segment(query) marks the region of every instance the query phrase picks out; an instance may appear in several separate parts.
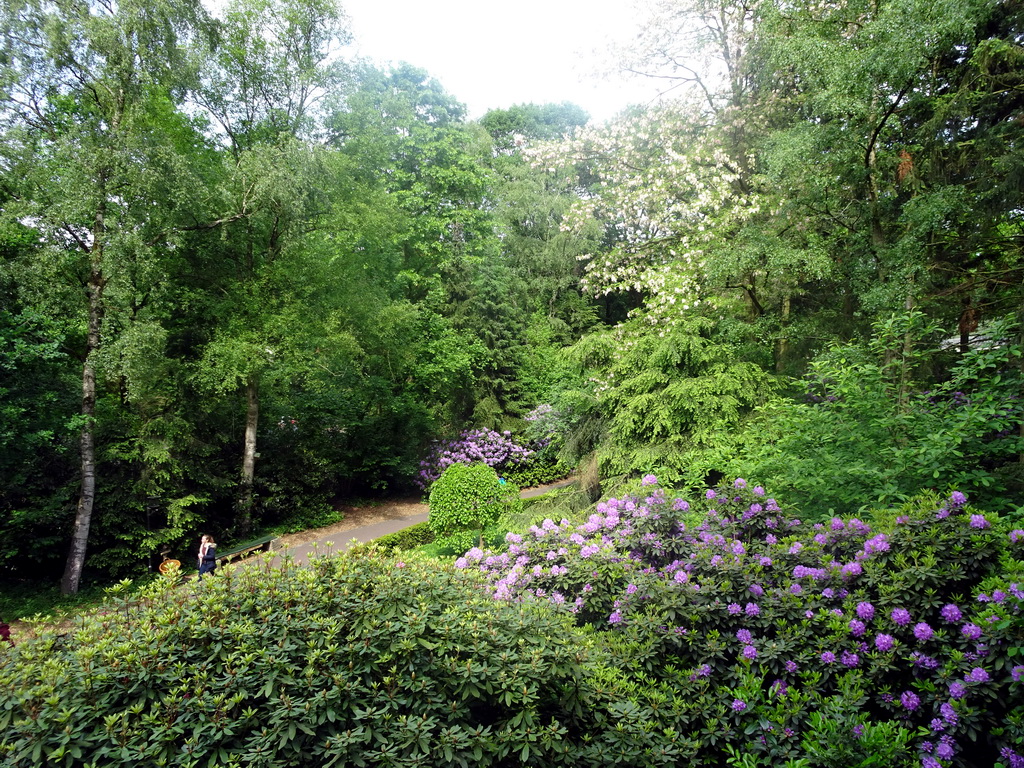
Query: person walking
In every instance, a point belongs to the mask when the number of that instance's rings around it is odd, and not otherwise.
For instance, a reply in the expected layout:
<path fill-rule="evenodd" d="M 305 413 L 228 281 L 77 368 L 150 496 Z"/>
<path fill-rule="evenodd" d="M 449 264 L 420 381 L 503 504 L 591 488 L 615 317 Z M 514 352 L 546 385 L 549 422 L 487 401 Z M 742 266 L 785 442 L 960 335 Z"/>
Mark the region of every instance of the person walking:
<path fill-rule="evenodd" d="M 206 535 L 202 535 L 201 540 L 198 557 L 198 576 L 201 580 L 204 574 L 215 572 L 216 567 L 216 544 L 212 536 Z"/>

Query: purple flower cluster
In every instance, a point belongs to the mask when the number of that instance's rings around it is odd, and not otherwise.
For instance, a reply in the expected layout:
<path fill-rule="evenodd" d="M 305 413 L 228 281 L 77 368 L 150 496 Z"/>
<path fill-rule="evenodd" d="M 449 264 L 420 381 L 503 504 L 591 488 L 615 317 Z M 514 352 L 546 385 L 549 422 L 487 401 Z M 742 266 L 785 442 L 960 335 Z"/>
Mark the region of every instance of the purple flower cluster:
<path fill-rule="evenodd" d="M 907 591 L 897 600 L 877 590 L 878 575 L 901 561 L 904 534 L 929 539 L 925 526 L 958 527 L 968 535 L 992 542 L 993 538 L 971 526 L 957 504 L 946 502 L 955 516 L 936 521 L 930 509 L 902 525 L 907 533 L 878 534 L 860 520 L 833 520 L 811 528 L 788 518 L 762 488 L 734 482 L 708 491 L 695 503 L 668 498 L 651 474 L 641 480 L 641 496 L 605 499 L 584 521 L 544 521 L 522 536 L 509 534 L 507 551 L 470 550 L 456 565 L 478 570 L 489 577 L 494 599 L 517 601 L 543 600 L 575 615 L 577 622 L 613 632 L 657 631 L 661 651 L 691 671 L 690 680 L 739 674 L 735 669 L 774 673 L 777 695 L 801 684 L 800 666 L 828 681 L 859 669 L 865 680 L 878 669 L 903 680 L 903 691 L 888 698 L 902 716 L 949 739 L 934 741 L 930 755 L 953 754 L 958 702 L 972 698 L 991 679 L 991 655 L 979 641 L 995 610 L 1006 611 L 1024 601 L 1024 591 L 1015 584 L 991 590 L 980 603 L 964 607 L 948 601 L 932 608 L 917 604 Z M 784 624 L 803 635 L 802 646 L 779 642 L 778 627 Z M 705 513 L 700 522 L 683 524 L 678 514 L 689 509 Z M 1004 682 L 1021 679 L 1024 669 L 1007 669 Z M 717 651 L 705 650 L 705 639 L 714 633 Z M 736 698 L 744 707 L 732 711 L 747 714 L 747 699 Z M 740 691 L 734 688 L 726 706 Z"/>
<path fill-rule="evenodd" d="M 447 467 L 457 463 L 468 464 L 480 462 L 499 470 L 511 468 L 520 465 L 532 455 L 533 451 L 516 443 L 508 431 L 501 433 L 486 429 L 463 431 L 457 439 L 438 442 L 434 444 L 428 456 L 420 462 L 420 469 L 414 480 L 422 490 L 427 491 L 432 483 L 439 478 Z"/>

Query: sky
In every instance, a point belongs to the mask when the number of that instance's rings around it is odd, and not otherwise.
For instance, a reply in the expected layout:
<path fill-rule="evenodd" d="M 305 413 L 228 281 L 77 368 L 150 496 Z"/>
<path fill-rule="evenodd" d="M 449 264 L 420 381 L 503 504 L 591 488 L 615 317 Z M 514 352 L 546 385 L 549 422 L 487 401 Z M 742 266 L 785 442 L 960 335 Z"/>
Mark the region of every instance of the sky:
<path fill-rule="evenodd" d="M 605 121 L 630 104 L 650 102 L 657 93 L 657 84 L 651 81 L 628 85 L 592 76 L 595 71 L 607 68 L 606 53 L 610 40 L 628 38 L 637 26 L 628 0 L 516 0 L 512 3 L 483 0 L 342 0 L 355 38 L 352 50 L 381 64 L 405 62 L 429 71 L 454 97 L 468 106 L 469 118 L 478 118 L 490 109 L 525 103 L 573 102 L 590 113 L 592 120 Z"/>

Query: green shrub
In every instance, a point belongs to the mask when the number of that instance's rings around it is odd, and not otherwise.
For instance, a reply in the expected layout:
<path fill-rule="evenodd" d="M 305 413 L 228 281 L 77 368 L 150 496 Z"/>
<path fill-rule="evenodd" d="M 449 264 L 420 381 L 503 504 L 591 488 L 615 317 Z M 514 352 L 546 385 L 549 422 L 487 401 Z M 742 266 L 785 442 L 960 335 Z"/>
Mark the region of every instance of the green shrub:
<path fill-rule="evenodd" d="M 434 533 L 439 547 L 454 554 L 463 552 L 481 540 L 485 528 L 497 520 L 500 515 L 513 513 L 519 509 L 521 504 L 517 487 L 500 481 L 494 469 L 482 463 L 450 465 L 432 485 L 429 498 L 429 527 Z"/>
<path fill-rule="evenodd" d="M 963 493 L 920 495 L 899 509 L 880 512 L 870 521 L 837 518 L 811 525 L 789 516 L 763 489 L 739 479 L 707 491 L 693 502 L 669 497 L 650 474 L 641 480 L 641 494 L 605 499 L 582 524 L 547 519 L 522 534 L 509 533 L 504 551 L 469 550 L 455 566 L 491 574 L 494 597 L 512 602 L 543 601 L 564 610 L 601 639 L 611 667 L 646 686 L 655 681 L 694 706 L 689 720 L 663 711 L 663 724 L 700 743 L 701 765 L 774 766 L 804 760 L 806 766 L 879 765 L 909 767 L 930 750 L 946 762 L 923 762 L 924 768 L 954 765 L 993 766 L 998 756 L 1019 746 L 1024 713 L 1019 694 L 1024 681 L 1024 559 L 1024 529 L 1011 530 L 968 506 Z"/>
<path fill-rule="evenodd" d="M 373 545 L 385 552 L 391 552 L 415 549 L 434 540 L 434 535 L 427 523 L 423 522 L 383 536 L 374 540 Z"/>
<path fill-rule="evenodd" d="M 1003 513 L 1013 511 L 1020 496 L 1019 457 L 1024 447 L 1020 430 L 1024 412 L 1019 396 L 1023 383 L 1020 361 L 1024 348 L 1010 341 L 988 347 L 978 347 L 959 357 L 945 382 L 928 388 L 905 385 L 901 370 L 888 363 L 887 352 L 903 337 L 886 324 L 878 323 L 875 338 L 865 349 L 857 345 L 838 346 L 821 355 L 812 365 L 802 401 L 779 398 L 766 405 L 722 457 L 721 469 L 746 476 L 756 476 L 782 495 L 808 519 L 826 519 L 831 512 L 850 515 L 865 507 L 899 504 L 922 490 L 940 485 L 955 487 L 970 496 L 976 505 Z M 991 325 L 993 339 L 1017 338 L 1017 328 L 1002 321 Z"/>
<path fill-rule="evenodd" d="M 555 457 L 538 454 L 534 454 L 517 466 L 505 470 L 502 475 L 508 482 L 521 488 L 526 488 L 554 482 L 564 478 L 570 474 L 570 469 Z"/>
<path fill-rule="evenodd" d="M 399 766 L 578 765 L 670 765 L 680 750 L 673 735 L 659 737 L 658 720 L 648 705 L 627 703 L 615 686 L 586 684 L 591 666 L 586 641 L 574 634 L 569 619 L 541 604 L 514 605 L 490 599 L 476 578 L 405 553 L 397 561 L 372 548 L 348 556 L 314 559 L 309 568 L 249 566 L 188 583 L 160 580 L 140 597 L 111 604 L 64 635 L 49 634 L 0 653 L 0 763 L 11 768 L 66 765 L 278 766 L 387 765 Z"/>

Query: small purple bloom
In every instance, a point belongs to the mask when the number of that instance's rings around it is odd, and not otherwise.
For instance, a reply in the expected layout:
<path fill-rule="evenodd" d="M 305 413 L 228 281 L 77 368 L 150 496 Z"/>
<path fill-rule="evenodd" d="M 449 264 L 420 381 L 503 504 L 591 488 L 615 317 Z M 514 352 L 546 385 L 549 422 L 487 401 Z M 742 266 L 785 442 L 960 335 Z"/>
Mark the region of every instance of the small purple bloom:
<path fill-rule="evenodd" d="M 941 609 L 940 614 L 943 619 L 947 622 L 953 623 L 961 620 L 962 616 L 962 612 L 956 604 L 947 604 Z"/>
<path fill-rule="evenodd" d="M 742 628 L 736 631 L 736 639 L 745 644 L 749 644 L 752 640 L 752 634 L 749 629 Z"/>
<path fill-rule="evenodd" d="M 729 615 L 735 615 L 740 614 L 742 610 L 741 606 L 737 603 L 730 603 L 727 608 Z"/>
<path fill-rule="evenodd" d="M 1012 680 L 1016 682 L 1020 682 L 1024 677 L 1024 666 L 1019 665 L 1012 668 L 1011 673 Z"/>
<path fill-rule="evenodd" d="M 958 716 L 956 711 L 952 704 L 945 702 L 940 707 L 940 713 L 944 721 L 951 726 L 957 725 L 958 721 Z"/>
<path fill-rule="evenodd" d="M 738 699 L 734 699 L 731 708 L 734 712 L 738 713 L 744 711 L 747 707 L 746 703 L 742 700 Z"/>
<path fill-rule="evenodd" d="M 832 664 L 836 662 L 836 657 L 834 653 L 830 651 L 823 651 L 820 657 L 822 662 L 826 664 Z"/>
<path fill-rule="evenodd" d="M 961 632 L 964 637 L 971 640 L 976 640 L 982 636 L 982 629 L 977 625 L 973 623 L 966 623 L 961 627 Z"/>
<path fill-rule="evenodd" d="M 926 669 L 934 669 L 938 667 L 939 662 L 931 656 L 918 652 L 911 653 L 911 660 L 915 667 Z"/>
<path fill-rule="evenodd" d="M 893 647 L 894 643 L 894 639 L 892 636 L 883 633 L 876 636 L 875 641 L 875 645 L 878 650 L 882 652 L 889 652 Z"/>
<path fill-rule="evenodd" d="M 965 681 L 969 682 L 980 683 L 988 682 L 990 679 L 989 673 L 984 669 L 980 667 L 974 667 L 965 677 Z"/>
<path fill-rule="evenodd" d="M 906 626 L 910 623 L 911 619 L 909 611 L 904 608 L 894 608 L 891 613 L 891 620 L 899 626 Z"/>
<path fill-rule="evenodd" d="M 859 664 L 859 658 L 858 654 L 846 650 L 841 657 L 841 661 L 843 665 L 849 668 L 856 668 Z"/>
<path fill-rule="evenodd" d="M 955 681 L 949 684 L 949 697 L 955 700 L 964 698 L 966 694 L 966 689 L 962 682 Z"/>
<path fill-rule="evenodd" d="M 865 623 L 857 619 L 851 619 L 848 624 L 851 633 L 856 637 L 860 637 L 865 633 L 866 629 Z"/>
<path fill-rule="evenodd" d="M 920 704 L 920 699 L 913 691 L 905 691 L 901 696 L 901 702 L 904 708 L 910 711 L 916 710 Z"/>
<path fill-rule="evenodd" d="M 647 486 L 656 485 L 658 481 L 655 475 L 651 474 L 647 474 L 642 478 L 641 482 L 643 486 Z"/>
<path fill-rule="evenodd" d="M 747 645 L 743 647 L 742 653 L 743 657 L 750 660 L 753 660 L 757 658 L 758 654 L 756 647 L 752 645 Z"/>
<path fill-rule="evenodd" d="M 756 603 L 748 602 L 745 606 L 744 610 L 746 615 L 751 617 L 756 616 L 760 614 L 760 607 Z"/>
<path fill-rule="evenodd" d="M 984 516 L 979 514 L 975 514 L 970 516 L 970 527 L 976 529 L 985 529 L 990 527 L 990 524 Z"/>
<path fill-rule="evenodd" d="M 798 669 L 798 664 L 794 661 L 788 659 L 785 663 L 785 669 L 790 673 L 795 673 Z"/>
<path fill-rule="evenodd" d="M 916 638 L 921 642 L 925 642 L 931 639 L 934 633 L 933 629 L 925 622 L 920 622 L 915 625 L 913 631 Z"/>
<path fill-rule="evenodd" d="M 860 575 L 863 571 L 863 566 L 858 562 L 852 562 L 842 566 L 841 573 L 844 576 L 855 576 Z"/>
<path fill-rule="evenodd" d="M 875 609 L 871 603 L 867 602 L 860 602 L 856 607 L 856 612 L 859 618 L 865 621 L 870 621 L 874 617 Z"/>
<path fill-rule="evenodd" d="M 741 478 L 737 478 L 734 482 L 734 487 L 738 489 L 742 489 L 746 487 L 747 483 L 745 479 Z"/>
<path fill-rule="evenodd" d="M 951 493 L 949 500 L 952 506 L 958 507 L 962 507 L 967 501 L 966 497 L 963 493 L 958 491 L 955 491 Z"/>

